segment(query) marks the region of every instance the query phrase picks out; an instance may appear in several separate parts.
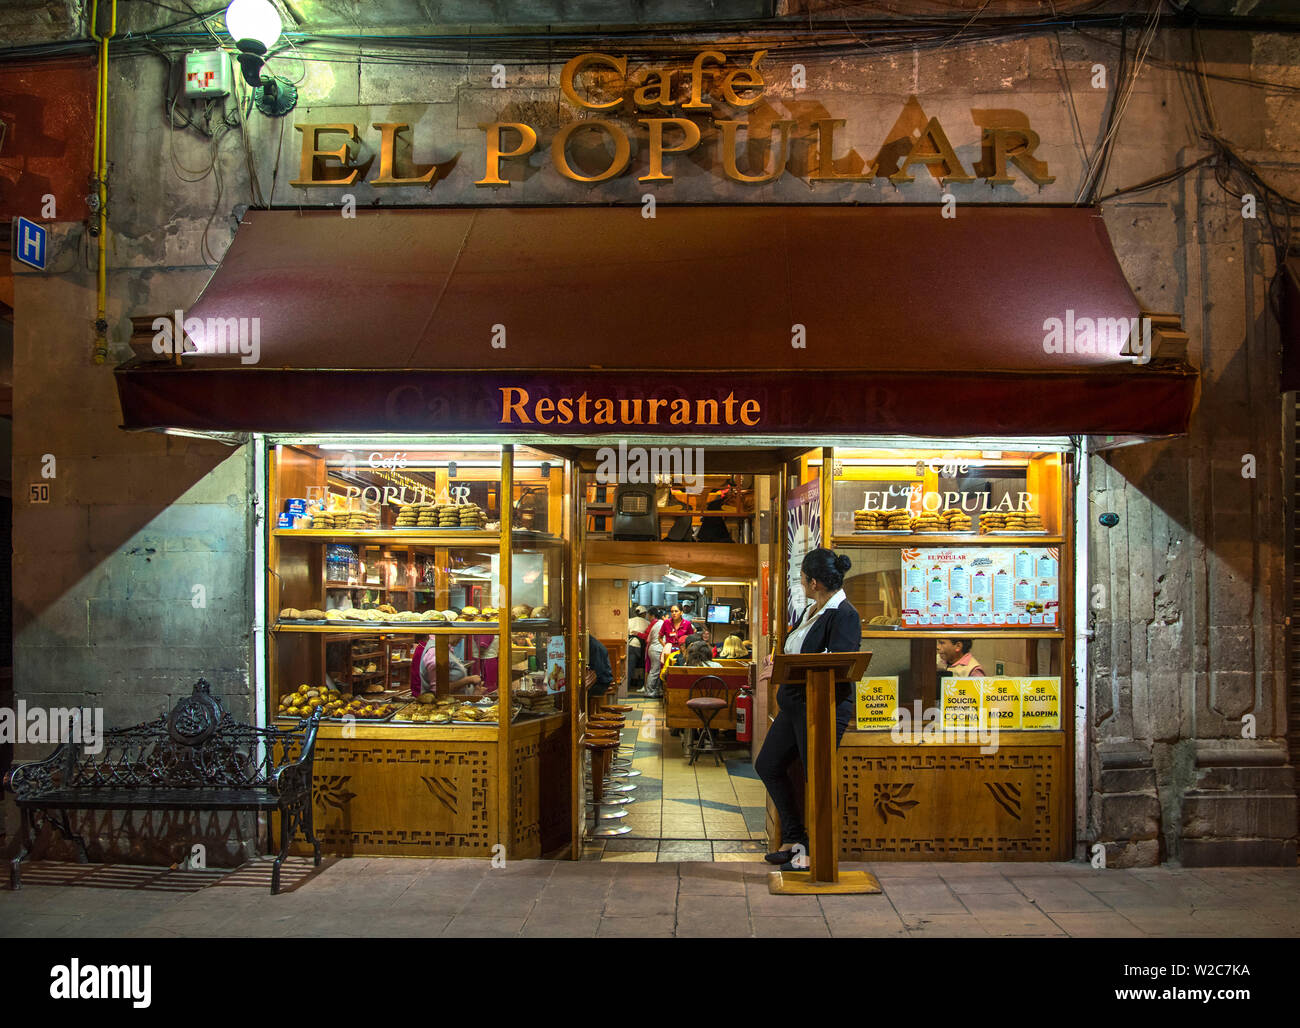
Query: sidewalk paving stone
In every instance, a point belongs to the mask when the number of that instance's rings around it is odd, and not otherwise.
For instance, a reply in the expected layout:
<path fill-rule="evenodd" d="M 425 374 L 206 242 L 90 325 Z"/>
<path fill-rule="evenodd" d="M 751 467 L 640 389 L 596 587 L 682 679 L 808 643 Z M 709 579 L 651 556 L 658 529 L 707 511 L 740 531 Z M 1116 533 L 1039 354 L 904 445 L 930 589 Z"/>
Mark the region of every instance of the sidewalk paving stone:
<path fill-rule="evenodd" d="M 830 930 L 824 918 L 751 914 L 754 937 L 759 938 L 830 938 Z"/>
<path fill-rule="evenodd" d="M 907 937 L 989 937 L 990 933 L 983 923 L 971 914 L 927 914 L 922 916 L 912 917 L 904 917 Z"/>
<path fill-rule="evenodd" d="M 519 935 L 526 920 L 526 916 L 484 916 L 468 913 L 464 913 L 452 919 L 443 930 L 442 937 L 514 937 Z"/>
<path fill-rule="evenodd" d="M 653 863 L 513 861 L 496 870 L 487 861 L 378 858 L 337 861 L 289 892 L 270 897 L 265 886 L 214 884 L 193 892 L 93 888 L 86 885 L 30 884 L 17 893 L 0 890 L 0 935 L 17 938 L 212 937 L 460 937 L 723 936 L 832 937 L 1023 936 L 1122 937 L 1300 937 L 1300 871 L 1293 869 L 1092 869 L 1082 863 L 1034 865 L 844 862 L 843 870 L 870 869 L 882 881 L 883 894 L 836 896 L 773 896 L 768 890 L 769 867 L 757 852 L 715 852 L 711 861 L 655 860 L 695 848 L 687 842 L 676 847 L 614 850 L 607 857 L 648 857 Z"/>
<path fill-rule="evenodd" d="M 657 914 L 645 916 L 623 916 L 605 917 L 601 919 L 597 931 L 597 937 L 649 938 L 660 937 L 671 937 L 675 926 L 675 917 L 671 914 Z"/>

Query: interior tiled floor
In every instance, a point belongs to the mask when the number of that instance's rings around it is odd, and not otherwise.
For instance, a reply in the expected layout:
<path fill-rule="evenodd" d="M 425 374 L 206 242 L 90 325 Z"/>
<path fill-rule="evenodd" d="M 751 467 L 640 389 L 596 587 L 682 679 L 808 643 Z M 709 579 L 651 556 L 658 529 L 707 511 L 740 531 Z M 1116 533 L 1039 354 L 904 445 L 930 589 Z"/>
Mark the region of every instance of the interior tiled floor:
<path fill-rule="evenodd" d="M 625 835 L 587 842 L 584 847 L 587 859 L 628 862 L 681 861 L 754 861 L 765 852 L 766 793 L 753 768 L 750 753 L 744 749 L 728 750 L 720 767 L 712 756 L 702 756 L 691 766 L 680 736 L 672 736 L 664 726 L 662 701 L 631 697 L 622 702 L 636 709 L 625 717 L 624 746 L 634 743 L 633 766 L 642 774 L 628 781 L 638 787 L 631 795 L 635 802 L 626 806 L 627 817 L 618 822 L 632 829 Z"/>

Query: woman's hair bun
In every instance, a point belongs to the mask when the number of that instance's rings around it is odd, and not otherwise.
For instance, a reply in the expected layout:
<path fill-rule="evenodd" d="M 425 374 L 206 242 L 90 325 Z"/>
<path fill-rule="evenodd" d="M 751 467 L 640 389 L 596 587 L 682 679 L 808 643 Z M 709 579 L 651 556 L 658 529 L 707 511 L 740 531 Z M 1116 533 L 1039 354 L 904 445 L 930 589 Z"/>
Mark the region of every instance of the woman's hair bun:
<path fill-rule="evenodd" d="M 852 563 L 849 557 L 843 554 L 840 554 L 835 557 L 834 564 L 835 568 L 842 575 L 846 573 L 850 568 Z"/>

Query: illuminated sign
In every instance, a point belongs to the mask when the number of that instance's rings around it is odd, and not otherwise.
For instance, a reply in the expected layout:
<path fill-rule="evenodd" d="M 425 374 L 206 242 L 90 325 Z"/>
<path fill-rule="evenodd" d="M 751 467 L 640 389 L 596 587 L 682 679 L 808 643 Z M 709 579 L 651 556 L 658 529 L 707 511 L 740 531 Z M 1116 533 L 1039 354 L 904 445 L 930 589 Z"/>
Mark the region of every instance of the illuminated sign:
<path fill-rule="evenodd" d="M 980 158 L 969 171 L 963 164 L 938 118 L 927 118 L 915 96 L 910 98 L 874 158 L 868 161 L 853 150 L 836 159 L 836 133 L 847 124 L 814 102 L 802 103 L 803 114 L 787 118 L 765 101 L 767 80 L 760 64 L 768 51 L 758 51 L 745 63 L 737 63 L 721 50 L 701 50 L 687 68 L 647 67 L 629 74 L 628 57 L 589 51 L 566 62 L 559 77 L 562 97 L 578 110 L 602 115 L 565 121 L 547 142 L 552 168 L 569 181 L 591 184 L 618 178 L 630 171 L 636 138 L 638 183 L 672 183 L 672 160 L 704 147 L 714 147 L 713 160 L 726 179 L 745 184 L 768 184 L 788 173 L 812 182 L 868 182 L 883 178 L 896 186 L 914 181 L 914 171 L 925 168 L 939 184 L 986 181 L 992 186 L 1015 183 L 1010 166 L 1041 187 L 1055 181 L 1046 163 L 1033 155 L 1041 140 L 1017 111 L 971 111 L 979 132 Z M 302 136 L 298 177 L 290 183 L 296 188 L 353 186 L 368 173 L 373 159 L 349 164 L 349 141 L 355 155 L 361 143 L 358 123 L 320 123 L 295 124 Z M 498 121 L 479 123 L 484 139 L 484 159 L 478 187 L 509 188 L 512 183 L 503 173 L 511 162 L 527 162 L 543 144 L 536 128 L 526 122 Z M 384 121 L 370 125 L 378 134 L 378 173 L 367 181 L 374 186 L 434 186 L 457 162 L 399 169 L 398 139 L 411 131 L 411 123 Z"/>

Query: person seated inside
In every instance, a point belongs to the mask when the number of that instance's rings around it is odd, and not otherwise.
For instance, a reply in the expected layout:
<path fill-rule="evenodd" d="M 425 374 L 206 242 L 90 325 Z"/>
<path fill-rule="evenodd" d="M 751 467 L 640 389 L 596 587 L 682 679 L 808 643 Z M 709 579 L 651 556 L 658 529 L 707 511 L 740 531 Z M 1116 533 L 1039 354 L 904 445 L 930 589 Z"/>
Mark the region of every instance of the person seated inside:
<path fill-rule="evenodd" d="M 470 674 L 467 664 L 456 655 L 454 648 L 462 642 L 465 636 L 448 636 L 449 650 L 448 663 L 449 693 L 453 695 L 479 695 L 484 682 L 481 676 Z M 437 691 L 437 668 L 435 636 L 430 635 L 422 653 L 420 661 L 420 671 L 421 691 L 433 693 Z M 495 687 L 497 683 L 492 683 L 488 691 Z"/>
<path fill-rule="evenodd" d="M 942 638 L 937 640 L 938 669 L 957 677 L 985 677 L 986 673 L 978 661 L 971 652 L 973 642 L 970 638 L 960 639 L 956 638 L 948 639 Z"/>
<path fill-rule="evenodd" d="M 746 648 L 742 641 L 738 635 L 732 634 L 725 639 L 719 656 L 724 659 L 744 660 L 747 656 Z"/>
<path fill-rule="evenodd" d="M 711 650 L 707 643 L 700 639 L 686 647 L 686 658 L 683 666 L 712 667 L 722 666 L 713 658 Z"/>
<path fill-rule="evenodd" d="M 594 635 L 588 633 L 588 653 L 586 677 L 588 703 L 603 698 L 608 693 L 613 685 L 614 677 L 608 650 Z"/>

